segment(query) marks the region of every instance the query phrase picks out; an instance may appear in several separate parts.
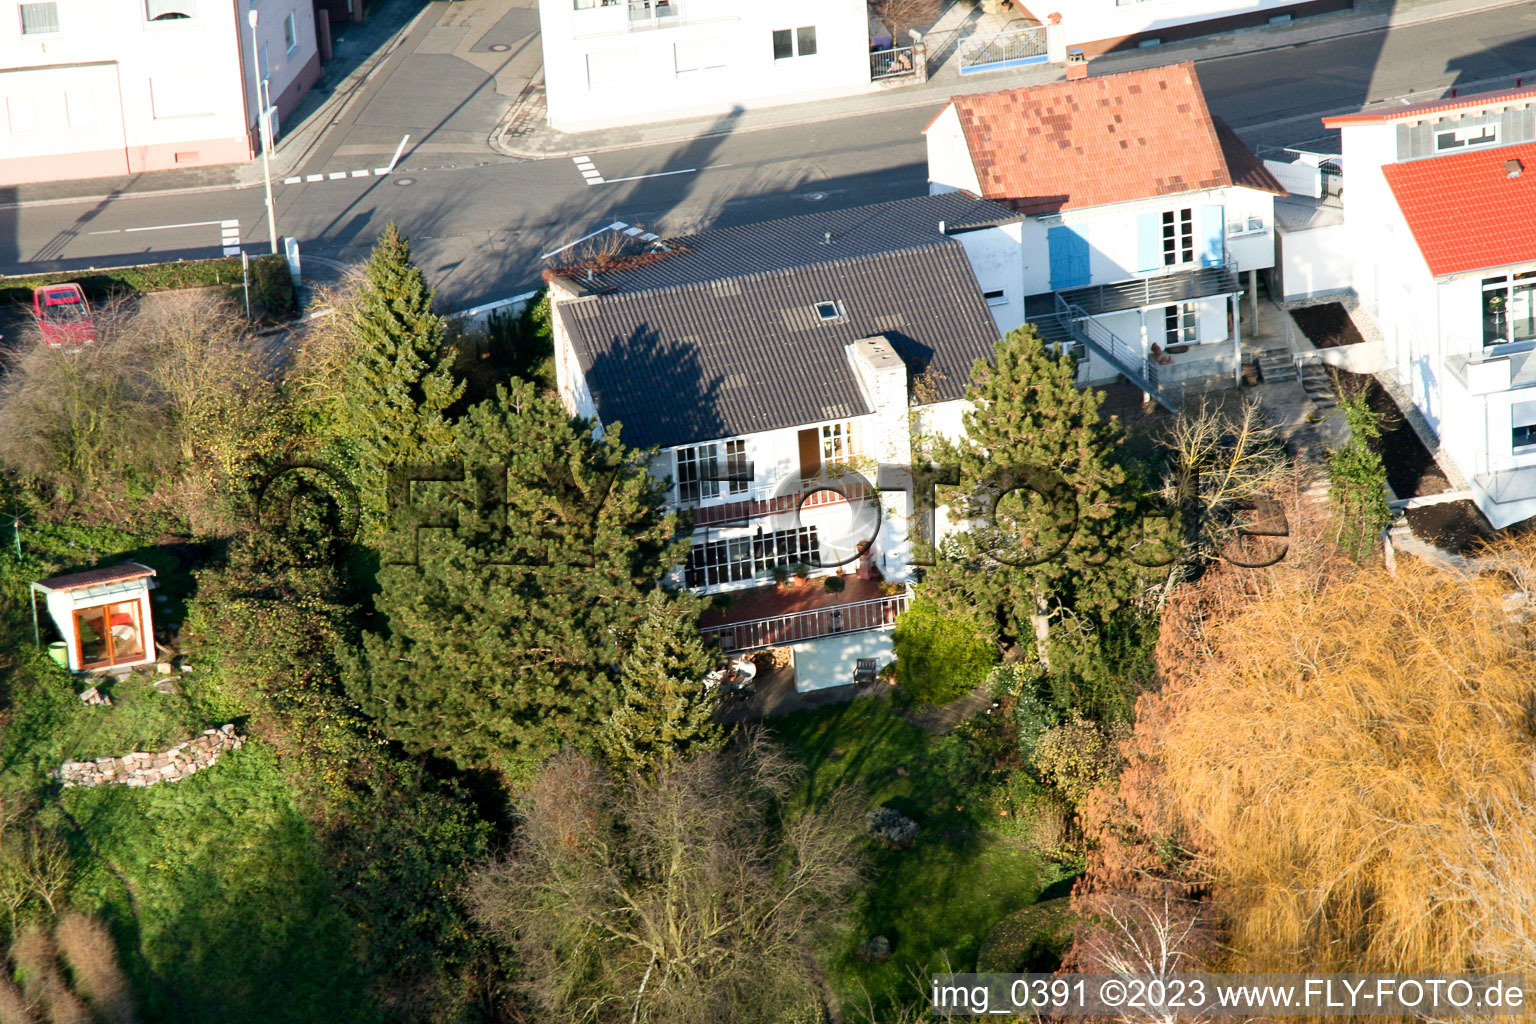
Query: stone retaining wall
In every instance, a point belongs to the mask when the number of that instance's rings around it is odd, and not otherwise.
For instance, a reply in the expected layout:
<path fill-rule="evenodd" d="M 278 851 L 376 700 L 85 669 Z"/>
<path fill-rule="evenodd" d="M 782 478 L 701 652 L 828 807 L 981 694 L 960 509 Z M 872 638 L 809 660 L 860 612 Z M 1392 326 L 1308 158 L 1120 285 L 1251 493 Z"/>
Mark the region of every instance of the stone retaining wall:
<path fill-rule="evenodd" d="M 51 775 L 67 787 L 80 786 L 91 787 L 112 784 L 134 787 L 150 786 L 163 781 L 176 781 L 213 765 L 224 751 L 237 749 L 243 745 L 245 738 L 236 734 L 234 724 L 226 724 L 217 729 L 209 729 L 193 739 L 177 744 L 160 753 L 132 752 L 121 756 L 100 758 L 94 761 L 67 761 Z"/>

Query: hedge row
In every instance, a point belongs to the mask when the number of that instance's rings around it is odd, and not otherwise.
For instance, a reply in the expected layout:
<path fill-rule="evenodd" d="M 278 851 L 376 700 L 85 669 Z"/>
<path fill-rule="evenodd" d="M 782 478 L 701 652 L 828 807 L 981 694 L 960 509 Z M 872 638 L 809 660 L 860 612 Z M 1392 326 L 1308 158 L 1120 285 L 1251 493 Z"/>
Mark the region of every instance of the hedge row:
<path fill-rule="evenodd" d="M 141 294 L 148 292 L 226 285 L 238 287 L 242 280 L 241 261 L 237 256 L 213 259 L 83 271 L 69 271 L 22 277 L 0 276 L 0 302 L 30 303 L 34 289 L 42 285 L 66 282 L 78 282 L 92 301 L 101 301 L 115 293 Z M 253 294 L 273 315 L 282 316 L 293 310 L 294 298 L 285 257 L 268 255 L 251 259 L 251 281 Z"/>

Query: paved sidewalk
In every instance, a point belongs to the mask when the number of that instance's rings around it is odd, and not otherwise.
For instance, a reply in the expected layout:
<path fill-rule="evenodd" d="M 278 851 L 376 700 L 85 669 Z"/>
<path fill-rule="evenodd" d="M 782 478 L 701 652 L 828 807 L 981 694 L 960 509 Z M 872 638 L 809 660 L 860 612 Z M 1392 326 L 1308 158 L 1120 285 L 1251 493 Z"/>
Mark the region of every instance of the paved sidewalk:
<path fill-rule="evenodd" d="M 502 130 L 492 137 L 492 148 L 505 155 L 533 159 L 565 157 L 653 145 L 672 144 L 729 133 L 769 129 L 903 109 L 939 105 L 956 94 L 999 90 L 1062 80 L 1062 68 L 1049 64 L 962 76 L 952 52 L 926 83 L 893 86 L 854 96 L 797 104 L 744 110 L 729 115 L 727 128 L 719 116 L 579 133 L 561 133 L 544 125 L 542 82 L 531 88 L 504 118 Z M 1530 0 L 1358 0 L 1355 9 L 1301 18 L 1283 25 L 1255 27 L 1191 39 L 1145 49 L 1103 55 L 1093 60 L 1091 74 L 1127 71 L 1185 61 L 1237 56 L 1380 31 L 1384 28 L 1424 23 L 1502 7 L 1526 6 Z M 939 24 L 934 33 L 951 26 Z"/>

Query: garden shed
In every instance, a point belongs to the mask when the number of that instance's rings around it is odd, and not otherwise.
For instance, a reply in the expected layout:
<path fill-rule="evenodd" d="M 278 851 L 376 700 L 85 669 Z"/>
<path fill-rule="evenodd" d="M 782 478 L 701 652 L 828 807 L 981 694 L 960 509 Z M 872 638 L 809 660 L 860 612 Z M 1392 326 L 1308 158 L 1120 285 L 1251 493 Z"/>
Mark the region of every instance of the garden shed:
<path fill-rule="evenodd" d="M 133 561 L 118 565 L 98 567 L 87 571 L 53 577 L 32 583 L 36 616 L 36 595 L 43 595 L 48 613 L 67 647 L 67 667 L 76 672 L 127 668 L 156 660 L 150 596 L 155 570 Z"/>

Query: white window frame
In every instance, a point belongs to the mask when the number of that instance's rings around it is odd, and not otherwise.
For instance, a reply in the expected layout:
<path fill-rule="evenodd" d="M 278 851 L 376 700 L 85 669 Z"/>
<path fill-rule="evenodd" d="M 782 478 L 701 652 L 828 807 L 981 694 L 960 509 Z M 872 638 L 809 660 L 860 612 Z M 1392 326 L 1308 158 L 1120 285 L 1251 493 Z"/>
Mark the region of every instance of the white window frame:
<path fill-rule="evenodd" d="M 1161 221 L 1162 266 L 1167 267 L 1187 266 L 1196 262 L 1198 255 L 1195 244 L 1194 221 L 1194 209 L 1190 207 L 1163 211 Z"/>
<path fill-rule="evenodd" d="M 1198 344 L 1198 302 L 1186 302 L 1164 307 L 1164 350 L 1179 345 L 1187 345 Z"/>
<path fill-rule="evenodd" d="M 24 38 L 45 38 L 62 34 L 62 20 L 59 14 L 59 5 L 58 0 L 31 0 L 17 5 L 18 28 Z M 50 5 L 53 9 L 53 18 L 55 27 L 50 31 L 27 32 L 22 12 L 22 7 L 40 7 Z"/>
<path fill-rule="evenodd" d="M 300 41 L 297 29 L 296 12 L 289 12 L 283 23 L 286 47 L 286 56 L 291 57 L 300 49 Z"/>
<path fill-rule="evenodd" d="M 821 471 L 823 476 L 830 477 L 838 472 L 849 470 L 859 454 L 858 438 L 855 421 L 839 421 L 823 425 L 820 430 L 821 450 Z"/>
<path fill-rule="evenodd" d="M 1472 148 L 1499 145 L 1499 126 L 1497 122 L 1467 127 L 1441 129 L 1434 131 L 1435 153 L 1447 153 Z M 1445 142 L 1449 137 L 1450 143 Z"/>
<path fill-rule="evenodd" d="M 732 439 L 724 442 L 724 456 L 727 475 L 731 477 L 726 483 L 728 493 L 734 495 L 745 493 L 749 488 L 751 482 L 744 477 L 748 465 L 746 440 Z"/>
<path fill-rule="evenodd" d="M 1008 302 L 1005 289 L 983 290 L 983 297 L 989 306 L 997 306 L 1006 305 Z"/>
<path fill-rule="evenodd" d="M 717 498 L 720 492 L 720 485 L 718 469 L 719 445 L 714 442 L 677 448 L 674 452 L 674 481 L 679 505 L 693 505 L 705 500 Z M 717 479 L 704 479 L 705 475 Z"/>
<path fill-rule="evenodd" d="M 189 21 L 195 21 L 199 19 L 197 7 L 197 0 L 183 0 L 175 6 L 182 8 L 175 13 L 185 14 L 184 18 L 166 19 L 157 19 L 151 15 L 149 0 L 144 0 L 144 12 L 146 23 L 157 27 Z"/>
<path fill-rule="evenodd" d="M 776 51 L 773 58 L 776 63 L 813 56 L 819 54 L 819 38 L 816 25 L 775 29 L 771 31 L 775 37 L 780 33 L 788 33 L 789 39 L 789 52 L 783 56 L 779 56 Z M 812 44 L 813 48 L 810 53 L 802 52 L 802 33 L 808 31 L 812 34 Z"/>

